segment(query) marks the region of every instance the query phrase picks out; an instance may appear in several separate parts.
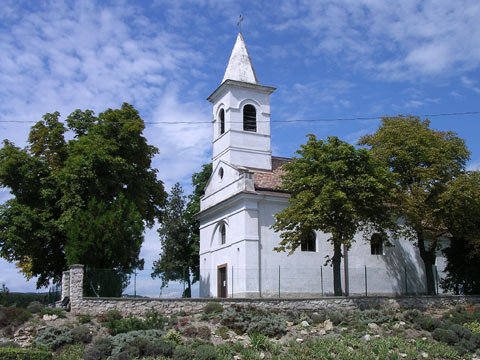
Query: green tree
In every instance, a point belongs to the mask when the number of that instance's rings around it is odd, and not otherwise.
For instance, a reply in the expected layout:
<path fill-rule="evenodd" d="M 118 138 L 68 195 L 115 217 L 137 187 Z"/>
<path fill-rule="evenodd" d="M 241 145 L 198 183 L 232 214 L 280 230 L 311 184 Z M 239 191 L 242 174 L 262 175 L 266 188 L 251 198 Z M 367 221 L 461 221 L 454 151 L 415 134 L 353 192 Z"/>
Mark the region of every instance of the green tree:
<path fill-rule="evenodd" d="M 193 193 L 188 197 L 189 201 L 185 203 L 186 199 L 183 195 L 183 191 L 181 187 L 178 183 L 174 186 L 168 199 L 168 203 L 166 208 L 164 221 L 159 231 L 162 249 L 159 260 L 154 263 L 152 277 L 160 277 L 162 280 L 162 289 L 170 281 L 174 281 L 178 280 L 188 285 L 185 290 L 184 297 L 191 297 L 191 285 L 199 280 L 199 243 L 200 239 L 199 222 L 195 216 L 200 210 L 200 199 L 204 194 L 204 190 L 212 172 L 212 164 L 202 165 L 202 170 L 192 176 Z"/>
<path fill-rule="evenodd" d="M 480 294 L 480 274 L 478 271 L 478 265 L 480 262 L 480 171 L 472 171 L 460 175 L 449 183 L 448 187 L 440 197 L 440 213 L 450 234 L 450 245 L 444 250 L 447 260 L 447 264 L 446 268 L 447 276 L 441 281 L 442 287 L 446 290 L 452 291 L 458 294 Z"/>
<path fill-rule="evenodd" d="M 399 191 L 396 201 L 396 209 L 399 216 L 406 220 L 403 234 L 417 245 L 425 267 L 428 294 L 435 294 L 434 267 L 439 237 L 446 233 L 446 226 L 443 218 L 440 214 L 441 207 L 440 196 L 447 189 L 448 183 L 463 172 L 470 154 L 465 145 L 464 140 L 460 138 L 453 132 L 443 132 L 434 130 L 429 127 L 430 121 L 413 116 L 383 117 L 381 125 L 374 134 L 365 136 L 360 139 L 359 145 L 368 145 L 379 160 L 383 161 L 388 165 L 395 176 Z"/>
<path fill-rule="evenodd" d="M 166 286 L 169 281 L 174 281 L 178 280 L 187 285 L 183 297 L 191 297 L 191 276 L 194 275 L 198 266 L 198 248 L 186 218 L 186 198 L 183 194 L 183 190 L 178 182 L 173 187 L 168 197 L 164 215 L 163 222 L 158 230 L 160 236 L 161 248 L 160 259 L 153 262 L 153 269 L 152 278 L 159 277 L 162 281 L 162 288 Z"/>
<path fill-rule="evenodd" d="M 0 255 L 9 261 L 15 261 L 27 277 L 38 276 L 37 286 L 47 285 L 50 279 L 59 280 L 62 272 L 72 263 L 80 262 L 88 266 L 114 269 L 126 273 L 141 265 L 139 254 L 144 226 L 152 227 L 156 220 L 160 220 L 166 196 L 162 182 L 157 179 L 157 171 L 151 168 L 152 157 L 159 152 L 154 146 L 149 145 L 142 135 L 145 126 L 137 111 L 130 104 L 123 104 L 121 109 L 109 109 L 95 117 L 92 111 L 77 110 L 67 117 L 65 126 L 59 121 L 60 113 L 47 114 L 31 128 L 29 139 L 29 145 L 22 150 L 6 139 L 0 151 L 0 186 L 9 188 L 13 197 L 0 206 Z M 73 132 L 74 138 L 67 142 L 63 135 L 69 130 Z"/>
<path fill-rule="evenodd" d="M 328 241 L 333 245 L 334 254 L 331 260 L 333 266 L 334 286 L 335 295 L 342 295 L 341 278 L 341 270 L 342 244 L 349 248 L 354 240 L 354 235 L 360 230 L 364 230 L 366 234 L 375 231 L 384 233 L 386 229 L 394 224 L 388 204 L 391 200 L 394 185 L 391 174 L 383 164 L 375 159 L 367 149 L 357 149 L 353 146 L 334 137 L 329 137 L 325 140 L 317 140 L 314 135 L 309 135 L 308 141 L 297 152 L 301 157 L 294 157 L 291 162 L 284 165 L 286 173 L 283 177 L 282 189 L 290 192 L 289 206 L 275 215 L 276 221 L 272 228 L 280 233 L 281 241 L 277 251 L 289 250 L 291 254 L 301 244 L 303 235 L 312 230 L 332 234 Z"/>

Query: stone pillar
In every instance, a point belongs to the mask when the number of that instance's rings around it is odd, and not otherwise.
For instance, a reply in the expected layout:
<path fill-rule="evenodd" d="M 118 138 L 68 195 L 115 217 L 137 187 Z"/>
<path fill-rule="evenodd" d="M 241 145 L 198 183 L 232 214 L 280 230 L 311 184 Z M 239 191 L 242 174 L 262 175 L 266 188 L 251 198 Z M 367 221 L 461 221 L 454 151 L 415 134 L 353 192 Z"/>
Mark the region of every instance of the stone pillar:
<path fill-rule="evenodd" d="M 70 291 L 71 313 L 81 313 L 80 305 L 83 298 L 83 289 L 84 269 L 84 265 L 77 264 L 70 266 Z"/>
<path fill-rule="evenodd" d="M 62 285 L 61 294 L 61 299 L 62 301 L 65 297 L 70 296 L 70 271 L 64 271 L 62 274 L 62 282 L 61 287 Z"/>

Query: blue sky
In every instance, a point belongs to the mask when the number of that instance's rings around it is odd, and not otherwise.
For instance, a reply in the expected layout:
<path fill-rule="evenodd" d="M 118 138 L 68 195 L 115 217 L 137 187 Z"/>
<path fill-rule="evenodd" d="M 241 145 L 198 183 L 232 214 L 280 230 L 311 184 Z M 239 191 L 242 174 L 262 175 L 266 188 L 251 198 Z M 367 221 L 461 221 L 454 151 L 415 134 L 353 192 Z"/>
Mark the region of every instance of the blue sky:
<path fill-rule="evenodd" d="M 25 147 L 30 126 L 46 112 L 60 111 L 64 117 L 77 108 L 100 112 L 109 107 L 115 108 L 126 102 L 133 104 L 146 122 L 191 121 L 199 124 L 148 124 L 145 134 L 149 141 L 161 150 L 154 163 L 168 189 L 178 180 L 189 190 L 190 176 L 211 158 L 211 128 L 211 106 L 205 99 L 220 83 L 238 32 L 236 24 L 240 12 L 244 17 L 242 30 L 260 84 L 278 88 L 271 98 L 272 120 L 357 118 L 401 114 L 413 115 L 474 112 L 480 111 L 480 5 L 478 0 L 381 1 L 377 0 L 297 1 L 283 0 L 258 2 L 221 0 L 81 1 L 30 1 L 4 0 L 0 9 L 0 121 L 29 121 L 12 123 L 0 122 L 0 140 L 5 138 Z M 320 122 L 272 123 L 272 148 L 274 155 L 291 157 L 309 132 L 320 138 L 333 135 L 354 144 L 361 135 L 374 132 L 380 122 L 376 120 Z M 472 154 L 469 169 L 480 169 L 480 114 L 432 117 L 432 127 L 441 130 L 453 130 L 465 139 Z M 0 283 L 4 283 L 13 291 L 35 290 L 34 281 L 26 282 L 12 265 L 0 259 Z M 155 231 L 149 231 L 142 252 L 148 268 L 157 256 L 160 248 Z M 0 189 L 0 203 L 9 197 L 8 189 Z"/>

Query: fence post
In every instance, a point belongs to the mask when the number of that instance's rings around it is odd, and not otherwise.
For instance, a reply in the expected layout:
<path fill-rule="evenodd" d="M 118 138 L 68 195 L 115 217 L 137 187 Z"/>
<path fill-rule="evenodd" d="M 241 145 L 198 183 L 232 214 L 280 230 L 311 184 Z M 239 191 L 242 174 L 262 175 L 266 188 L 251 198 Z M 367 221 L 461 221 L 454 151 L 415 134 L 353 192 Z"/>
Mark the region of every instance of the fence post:
<path fill-rule="evenodd" d="M 185 275 L 185 267 L 182 268 L 183 276 L 183 292 L 182 297 L 185 297 L 185 278 L 186 280 Z"/>
<path fill-rule="evenodd" d="M 439 293 L 439 285 L 438 270 L 436 265 L 434 265 L 435 274 L 436 286 L 436 295 L 440 294 Z"/>
<path fill-rule="evenodd" d="M 71 311 L 74 315 L 81 311 L 80 306 L 81 301 L 83 298 L 83 292 L 84 270 L 84 265 L 79 264 L 75 264 L 70 266 L 70 297 Z"/>
<path fill-rule="evenodd" d="M 405 295 L 408 295 L 408 288 L 407 273 L 407 267 L 405 264 L 404 268 L 405 278 Z"/>
<path fill-rule="evenodd" d="M 231 291 L 232 293 L 232 299 L 234 296 L 233 297 L 234 291 L 234 268 L 232 264 L 232 276 L 231 274 L 232 278 L 232 287 L 231 285 L 232 291 Z"/>
<path fill-rule="evenodd" d="M 324 293 L 323 278 L 323 264 L 321 267 L 321 291 L 322 297 L 324 297 Z"/>
<path fill-rule="evenodd" d="M 280 278 L 281 280 L 280 276 L 281 274 L 280 266 L 279 264 L 278 273 L 278 296 L 280 299 L 281 295 L 281 282 Z"/>
<path fill-rule="evenodd" d="M 365 296 L 368 296 L 368 292 L 367 277 L 367 267 L 365 264 Z"/>

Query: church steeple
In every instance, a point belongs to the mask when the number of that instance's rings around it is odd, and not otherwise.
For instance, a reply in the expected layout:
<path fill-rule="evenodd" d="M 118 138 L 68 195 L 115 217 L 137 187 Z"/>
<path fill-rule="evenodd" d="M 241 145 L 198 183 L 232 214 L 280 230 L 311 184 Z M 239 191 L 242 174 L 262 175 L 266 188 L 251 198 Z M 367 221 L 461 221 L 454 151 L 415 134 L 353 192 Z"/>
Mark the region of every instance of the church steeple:
<path fill-rule="evenodd" d="M 238 33 L 222 83 L 207 99 L 213 104 L 213 164 L 214 170 L 221 160 L 234 165 L 271 170 L 270 119 L 270 96 L 275 88 L 259 84 L 249 55 L 242 34 Z"/>
<path fill-rule="evenodd" d="M 237 37 L 236 42 L 233 49 L 223 78 L 222 83 L 227 80 L 233 80 L 250 83 L 258 84 L 258 80 L 255 73 L 247 48 L 245 42 L 241 33 L 239 33 Z"/>

